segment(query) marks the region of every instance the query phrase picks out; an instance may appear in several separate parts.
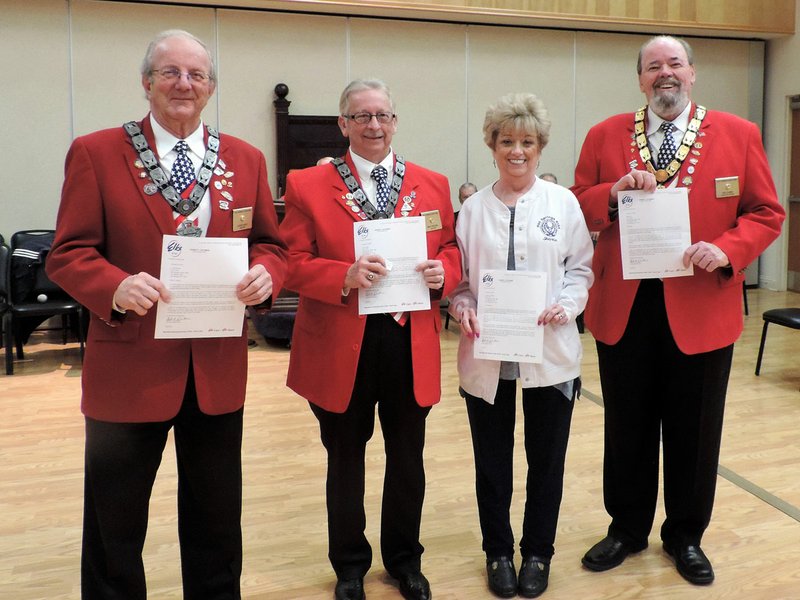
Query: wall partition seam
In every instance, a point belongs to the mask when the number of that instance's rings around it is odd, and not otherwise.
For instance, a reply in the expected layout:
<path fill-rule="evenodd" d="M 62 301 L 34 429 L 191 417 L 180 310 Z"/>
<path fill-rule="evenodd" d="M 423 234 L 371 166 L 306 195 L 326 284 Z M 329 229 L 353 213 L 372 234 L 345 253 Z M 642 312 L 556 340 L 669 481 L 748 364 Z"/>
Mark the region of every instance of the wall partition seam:
<path fill-rule="evenodd" d="M 572 34 L 573 39 L 572 50 L 573 54 L 572 83 L 572 96 L 573 108 L 572 131 L 572 137 L 573 141 L 571 150 L 572 158 L 572 168 L 573 172 L 571 176 L 574 185 L 574 169 L 577 164 L 579 142 L 577 138 L 578 108 L 578 77 L 577 73 L 578 67 L 578 50 L 577 45 L 578 43 L 577 32 L 573 31 Z"/>
<path fill-rule="evenodd" d="M 219 29 L 220 21 L 219 9 L 214 7 L 213 11 L 214 17 L 213 21 L 214 29 L 213 33 L 214 41 L 214 59 L 216 66 L 216 75 L 217 79 L 216 90 L 217 99 L 216 104 L 216 127 L 217 131 L 222 131 L 221 115 L 222 95 L 222 90 L 219 84 L 220 72 L 221 66 Z"/>
<path fill-rule="evenodd" d="M 69 129 L 70 143 L 75 137 L 75 127 L 76 120 L 75 107 L 74 62 L 73 37 L 72 0 L 65 0 L 67 7 L 67 49 L 68 71 L 68 87 L 69 91 L 68 95 L 69 113 Z"/>
<path fill-rule="evenodd" d="M 351 35 L 352 17 L 346 17 L 345 26 L 345 68 L 346 80 L 343 85 L 344 88 L 352 79 L 352 64 L 351 41 Z"/>
<path fill-rule="evenodd" d="M 465 163 L 466 171 L 464 181 L 471 181 L 470 168 L 471 165 L 470 160 L 471 129 L 470 112 L 470 66 L 471 62 L 470 49 L 470 25 L 464 27 L 465 48 L 464 89 L 465 115 L 466 122 L 465 125 Z"/>

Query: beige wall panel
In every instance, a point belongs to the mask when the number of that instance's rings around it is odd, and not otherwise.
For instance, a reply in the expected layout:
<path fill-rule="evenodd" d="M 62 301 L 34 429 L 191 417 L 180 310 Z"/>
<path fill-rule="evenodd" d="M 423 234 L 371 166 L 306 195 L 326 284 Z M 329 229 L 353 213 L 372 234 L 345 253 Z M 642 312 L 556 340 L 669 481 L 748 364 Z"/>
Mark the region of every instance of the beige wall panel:
<path fill-rule="evenodd" d="M 159 31 L 178 27 L 189 31 L 206 42 L 214 54 L 214 10 L 172 6 L 99 2 L 88 0 L 72 0 L 72 33 L 74 81 L 74 132 L 76 136 L 100 129 L 117 126 L 128 120 L 142 118 L 149 109 L 141 83 L 140 66 L 148 43 Z M 212 97 L 204 112 L 204 120 L 211 125 L 217 125 L 216 100 Z"/>
<path fill-rule="evenodd" d="M 457 197 L 457 189 L 465 177 L 466 120 L 464 34 L 464 26 L 395 21 L 352 19 L 350 46 L 351 53 L 350 78 L 377 77 L 385 80 L 391 89 L 397 106 L 398 120 L 398 131 L 393 140 L 394 149 L 409 160 L 446 175 L 450 180 L 452 200 Z"/>
<path fill-rule="evenodd" d="M 750 81 L 748 75 L 750 64 L 750 41 L 695 39 L 687 39 L 693 48 L 696 73 L 696 81 L 693 91 L 693 99 L 708 108 L 734 113 L 744 118 L 756 120 L 750 113 Z"/>
<path fill-rule="evenodd" d="M 267 159 L 271 190 L 275 191 L 276 153 L 274 104 L 274 87 L 279 82 L 289 86 L 290 114 L 336 115 L 339 95 L 347 80 L 347 21 L 343 18 L 225 10 L 219 12 L 219 59 L 220 81 L 218 96 L 221 128 L 223 132 L 243 138 L 263 151 Z"/>
<path fill-rule="evenodd" d="M 5 1 L 0 1 L 0 56 L 4 57 L 6 82 L 0 95 L 0 129 L 3 139 L 0 149 L 0 162 L 3 166 L 3 185 L 0 194 L 0 234 L 7 238 L 17 230 L 37 228 L 53 228 L 63 176 L 63 158 L 71 138 L 70 123 L 69 49 L 67 4 L 62 0 L 44 0 L 34 3 Z"/>
<path fill-rule="evenodd" d="M 601 120 L 614 114 L 633 111 L 647 102 L 645 96 L 639 89 L 636 60 L 640 46 L 649 36 L 596 33 L 577 33 L 577 85 L 576 100 L 578 104 L 576 145 L 579 151 L 588 129 Z M 692 94 L 693 99 L 711 109 L 728 111 L 750 119 L 750 41 L 696 39 L 686 38 L 693 47 L 697 79 Z"/>
<path fill-rule="evenodd" d="M 577 32 L 576 37 L 576 119 L 575 156 L 577 161 L 586 134 L 593 125 L 614 114 L 634 111 L 646 102 L 644 96 L 639 90 L 636 68 L 636 59 L 640 45 L 648 37 L 631 35 L 616 35 L 601 33 L 587 33 Z"/>
<path fill-rule="evenodd" d="M 767 68 L 765 78 L 765 141 L 778 191 L 779 198 L 787 209 L 789 196 L 791 129 L 791 112 L 789 108 L 789 97 L 800 94 L 800 69 L 798 69 L 798 57 L 800 57 L 800 37 L 796 36 L 767 41 Z M 761 257 L 760 266 L 761 284 L 772 289 L 786 290 L 788 245 L 789 241 L 788 225 L 784 224 L 784 234 Z M 795 30 L 800 26 L 800 0 L 797 3 Z"/>
<path fill-rule="evenodd" d="M 486 109 L 501 96 L 511 92 L 528 92 L 536 94 L 546 105 L 552 122 L 550 142 L 543 152 L 538 172 L 554 172 L 562 185 L 572 185 L 575 158 L 574 153 L 574 33 L 542 30 L 472 26 L 468 29 L 469 43 L 469 116 L 468 123 L 469 155 L 469 175 L 480 188 L 497 180 L 497 169 L 493 166 L 491 150 L 483 143 L 482 128 Z"/>

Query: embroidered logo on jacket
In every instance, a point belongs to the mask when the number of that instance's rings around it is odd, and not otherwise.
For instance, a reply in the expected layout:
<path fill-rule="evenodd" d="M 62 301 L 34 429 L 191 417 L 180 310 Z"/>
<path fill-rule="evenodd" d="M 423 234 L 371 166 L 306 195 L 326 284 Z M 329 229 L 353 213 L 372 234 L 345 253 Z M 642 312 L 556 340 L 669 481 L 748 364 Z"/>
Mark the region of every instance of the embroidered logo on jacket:
<path fill-rule="evenodd" d="M 541 230 L 544 235 L 544 240 L 549 241 L 557 241 L 556 237 L 560 228 L 559 222 L 553 217 L 549 216 L 545 216 L 538 222 L 537 227 Z"/>

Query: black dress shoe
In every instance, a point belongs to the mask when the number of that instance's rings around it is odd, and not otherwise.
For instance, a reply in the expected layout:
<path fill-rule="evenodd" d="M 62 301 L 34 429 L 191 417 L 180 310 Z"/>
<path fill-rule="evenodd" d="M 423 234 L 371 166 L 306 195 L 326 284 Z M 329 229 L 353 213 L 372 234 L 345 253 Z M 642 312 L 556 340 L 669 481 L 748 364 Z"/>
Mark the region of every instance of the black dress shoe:
<path fill-rule="evenodd" d="M 353 579 L 339 580 L 336 585 L 335 590 L 335 600 L 365 600 L 365 595 L 363 587 L 363 579 L 360 578 Z"/>
<path fill-rule="evenodd" d="M 419 571 L 414 572 L 398 575 L 400 594 L 407 600 L 430 600 L 432 596 L 429 583 L 425 576 Z"/>
<path fill-rule="evenodd" d="M 538 557 L 534 556 L 530 556 L 524 559 L 520 569 L 518 585 L 518 591 L 520 595 L 526 598 L 535 598 L 541 595 L 547 589 L 549 576 L 550 565 Z"/>
<path fill-rule="evenodd" d="M 618 566 L 626 559 L 628 555 L 643 550 L 644 548 L 633 549 L 621 541 L 609 535 L 596 544 L 586 553 L 582 559 L 582 563 L 587 569 L 598 572 L 608 570 Z"/>
<path fill-rule="evenodd" d="M 680 545 L 671 545 L 664 542 L 664 549 L 670 557 L 674 559 L 677 570 L 682 577 L 691 583 L 697 585 L 707 585 L 713 583 L 715 576 L 711 563 L 699 546 L 686 544 Z"/>
<path fill-rule="evenodd" d="M 512 559 L 503 555 L 502 557 L 488 558 L 486 563 L 488 586 L 492 593 L 501 598 L 510 598 L 516 596 L 517 586 L 517 577 Z"/>

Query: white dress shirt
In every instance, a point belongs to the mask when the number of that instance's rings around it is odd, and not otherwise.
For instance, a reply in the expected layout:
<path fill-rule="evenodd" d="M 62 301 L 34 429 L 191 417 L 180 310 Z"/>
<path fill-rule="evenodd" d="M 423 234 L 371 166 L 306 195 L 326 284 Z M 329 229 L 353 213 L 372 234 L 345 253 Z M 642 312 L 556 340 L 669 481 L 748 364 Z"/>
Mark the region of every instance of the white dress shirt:
<path fill-rule="evenodd" d="M 154 134 L 157 154 L 161 165 L 167 173 L 171 174 L 173 165 L 177 157 L 174 147 L 180 139 L 176 137 L 160 125 L 151 114 L 150 119 Z M 189 147 L 187 155 L 194 167 L 196 177 L 202 165 L 206 150 L 204 138 L 205 129 L 201 120 L 200 126 L 184 140 Z M 211 216 L 210 191 L 207 189 L 198 206 L 187 218 L 196 221 L 196 225 L 202 229 L 202 236 L 206 235 Z M 173 218 L 176 219 L 179 215 L 178 211 L 173 211 Z"/>

